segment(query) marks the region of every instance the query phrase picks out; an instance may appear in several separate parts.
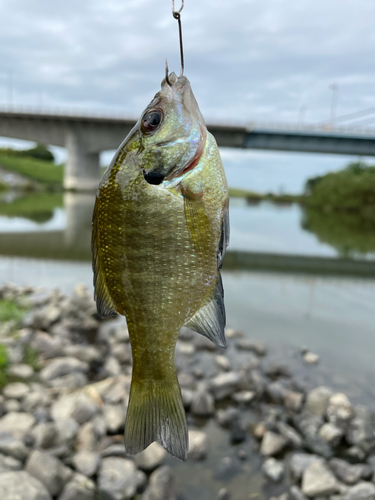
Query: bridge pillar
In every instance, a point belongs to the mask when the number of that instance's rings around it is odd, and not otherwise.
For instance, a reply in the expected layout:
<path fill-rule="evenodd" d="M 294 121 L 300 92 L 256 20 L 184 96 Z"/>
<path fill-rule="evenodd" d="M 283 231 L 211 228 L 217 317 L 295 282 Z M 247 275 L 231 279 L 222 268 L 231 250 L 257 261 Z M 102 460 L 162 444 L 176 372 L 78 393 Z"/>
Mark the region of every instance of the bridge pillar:
<path fill-rule="evenodd" d="M 86 144 L 84 134 L 77 128 L 70 127 L 66 135 L 66 146 L 68 155 L 64 175 L 64 188 L 67 189 L 81 191 L 93 191 L 97 190 L 100 178 L 100 174 L 99 153 L 95 153 L 89 152 Z"/>

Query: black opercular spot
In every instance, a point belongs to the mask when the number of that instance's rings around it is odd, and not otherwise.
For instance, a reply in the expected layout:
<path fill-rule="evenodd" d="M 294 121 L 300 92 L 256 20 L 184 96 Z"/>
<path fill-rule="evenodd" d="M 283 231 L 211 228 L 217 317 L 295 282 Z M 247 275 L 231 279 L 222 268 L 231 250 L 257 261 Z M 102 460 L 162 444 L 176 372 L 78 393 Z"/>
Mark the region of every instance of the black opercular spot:
<path fill-rule="evenodd" d="M 160 111 L 158 110 L 151 110 L 144 115 L 142 119 L 142 125 L 145 131 L 150 132 L 151 132 L 156 130 L 160 124 L 162 116 Z"/>
<path fill-rule="evenodd" d="M 144 177 L 146 181 L 150 184 L 154 185 L 158 185 L 162 183 L 164 179 L 164 175 L 157 173 L 150 172 L 148 173 L 144 172 Z"/>

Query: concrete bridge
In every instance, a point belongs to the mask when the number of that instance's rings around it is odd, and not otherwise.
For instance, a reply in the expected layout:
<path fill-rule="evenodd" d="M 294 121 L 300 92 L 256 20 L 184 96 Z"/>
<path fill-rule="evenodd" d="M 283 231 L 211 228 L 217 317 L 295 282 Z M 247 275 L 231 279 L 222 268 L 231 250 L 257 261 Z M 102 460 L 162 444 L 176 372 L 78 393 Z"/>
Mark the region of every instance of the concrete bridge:
<path fill-rule="evenodd" d="M 136 122 L 136 118 L 126 118 L 122 116 L 88 115 L 83 114 L 51 111 L 33 111 L 12 108 L 0 110 L 0 136 L 32 141 L 42 144 L 67 147 L 68 155 L 64 177 L 64 185 L 65 189 L 84 190 L 96 190 L 100 176 L 99 159 L 100 152 L 117 148 Z M 244 125 L 236 125 L 207 123 L 208 130 L 215 136 L 219 147 L 246 148 L 254 149 L 370 156 L 375 156 L 375 129 L 339 127 L 334 128 L 327 125 L 311 125 L 255 122 Z"/>

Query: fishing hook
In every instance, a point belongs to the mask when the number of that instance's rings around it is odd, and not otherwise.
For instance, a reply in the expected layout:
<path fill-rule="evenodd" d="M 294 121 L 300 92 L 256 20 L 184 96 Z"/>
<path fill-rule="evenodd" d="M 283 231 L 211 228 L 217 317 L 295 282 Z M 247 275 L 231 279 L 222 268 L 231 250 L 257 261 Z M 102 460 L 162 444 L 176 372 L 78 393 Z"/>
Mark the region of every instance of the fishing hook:
<path fill-rule="evenodd" d="M 184 7 L 184 0 L 181 0 L 181 5 L 180 9 L 176 11 L 175 8 L 175 0 L 172 0 L 172 14 L 174 18 L 178 21 L 179 35 L 180 49 L 181 65 L 181 69 L 180 76 L 184 75 L 183 74 L 184 68 L 184 59 L 183 48 L 182 35 L 181 16 L 181 12 Z"/>

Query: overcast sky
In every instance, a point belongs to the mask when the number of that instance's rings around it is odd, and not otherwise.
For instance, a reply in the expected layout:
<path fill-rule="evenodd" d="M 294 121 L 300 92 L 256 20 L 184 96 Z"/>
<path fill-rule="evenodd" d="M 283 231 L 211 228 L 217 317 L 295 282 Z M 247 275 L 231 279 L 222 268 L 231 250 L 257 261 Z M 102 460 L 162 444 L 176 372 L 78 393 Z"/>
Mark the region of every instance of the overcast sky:
<path fill-rule="evenodd" d="M 297 121 L 301 106 L 307 106 L 306 121 L 323 121 L 329 118 L 331 98 L 330 83 L 339 84 L 338 115 L 375 106 L 374 86 L 375 82 L 375 0 L 186 0 L 182 14 L 187 74 L 206 120 L 238 121 L 245 122 L 253 119 Z M 13 104 L 54 106 L 123 113 L 137 116 L 159 88 L 164 71 L 164 61 L 167 56 L 171 70 L 179 71 L 177 23 L 171 16 L 171 0 L 92 0 L 88 1 L 66 0 L 5 0 L 0 3 L 0 105 L 9 102 L 11 85 Z"/>

